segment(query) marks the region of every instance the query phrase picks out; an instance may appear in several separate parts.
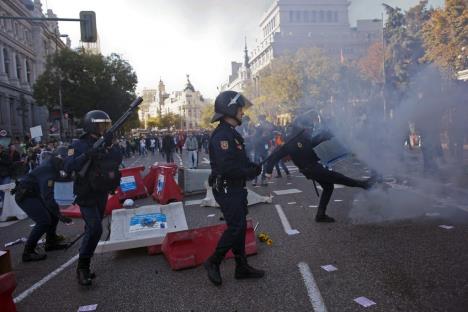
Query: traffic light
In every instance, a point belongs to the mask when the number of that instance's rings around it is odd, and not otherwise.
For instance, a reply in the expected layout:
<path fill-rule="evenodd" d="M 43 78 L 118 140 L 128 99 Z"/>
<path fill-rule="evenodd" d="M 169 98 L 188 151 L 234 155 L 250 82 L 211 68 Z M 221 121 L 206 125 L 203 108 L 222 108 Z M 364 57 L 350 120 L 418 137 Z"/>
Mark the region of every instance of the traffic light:
<path fill-rule="evenodd" d="M 84 42 L 96 42 L 97 40 L 97 32 L 96 19 L 96 15 L 94 11 L 81 11 L 79 17 L 80 15 L 81 37 L 81 41 Z"/>

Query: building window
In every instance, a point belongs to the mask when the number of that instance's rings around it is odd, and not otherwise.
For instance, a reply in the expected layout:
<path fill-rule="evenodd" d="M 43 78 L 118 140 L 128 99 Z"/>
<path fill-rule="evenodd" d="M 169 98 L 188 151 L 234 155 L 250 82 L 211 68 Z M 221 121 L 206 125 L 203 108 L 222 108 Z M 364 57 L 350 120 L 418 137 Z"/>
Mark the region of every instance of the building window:
<path fill-rule="evenodd" d="M 26 60 L 26 70 L 27 82 L 30 83 L 31 83 L 31 68 L 30 61 Z"/>
<path fill-rule="evenodd" d="M 331 11 L 327 11 L 326 14 L 326 21 L 330 23 L 332 22 L 332 13 Z"/>
<path fill-rule="evenodd" d="M 312 23 L 318 22 L 317 21 L 317 13 L 316 11 L 312 11 L 312 15 L 311 17 Z"/>
<path fill-rule="evenodd" d="M 10 120 L 12 125 L 16 125 L 16 118 L 17 114 L 16 109 L 15 100 L 12 96 L 9 100 L 10 104 Z"/>
<path fill-rule="evenodd" d="M 300 22 L 301 20 L 301 12 L 299 11 L 295 11 L 295 20 L 296 22 Z"/>
<path fill-rule="evenodd" d="M 20 61 L 20 59 L 17 54 L 15 57 L 16 63 L 16 67 L 17 77 L 20 81 L 22 77 L 21 72 L 22 67 Z"/>
<path fill-rule="evenodd" d="M 324 22 L 325 16 L 325 15 L 324 11 L 319 11 L 319 22 Z"/>
<path fill-rule="evenodd" d="M 336 10 L 334 13 L 334 22 L 338 22 L 338 13 Z"/>
<path fill-rule="evenodd" d="M 8 77 L 10 77 L 10 61 L 8 51 L 6 48 L 3 48 L 4 62 L 5 72 Z"/>
<path fill-rule="evenodd" d="M 289 11 L 289 22 L 293 22 L 294 16 L 294 11 Z"/>
<path fill-rule="evenodd" d="M 309 11 L 308 13 L 308 11 L 304 11 L 303 14 L 304 18 L 304 22 L 307 23 L 311 22 L 310 21 Z"/>

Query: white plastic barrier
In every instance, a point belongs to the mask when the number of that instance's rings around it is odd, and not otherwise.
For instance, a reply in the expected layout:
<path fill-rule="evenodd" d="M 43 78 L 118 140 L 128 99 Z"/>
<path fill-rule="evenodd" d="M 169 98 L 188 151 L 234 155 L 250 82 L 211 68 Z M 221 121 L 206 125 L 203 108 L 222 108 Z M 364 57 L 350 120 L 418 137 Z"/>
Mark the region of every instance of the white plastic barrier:
<path fill-rule="evenodd" d="M 9 219 L 14 217 L 20 220 L 27 218 L 26 214 L 17 204 L 15 200 L 13 195 L 11 194 L 11 190 L 15 187 L 15 183 L 6 184 L 0 185 L 0 191 L 4 191 L 4 196 L 3 207 L 2 212 L 0 217 L 0 221 L 6 221 Z"/>
<path fill-rule="evenodd" d="M 58 205 L 63 206 L 67 206 L 71 205 L 74 201 L 75 197 L 73 193 L 73 181 L 69 181 L 71 182 L 55 182 L 54 185 L 54 198 Z"/>
<path fill-rule="evenodd" d="M 208 180 L 208 178 L 211 172 L 211 169 L 195 169 L 179 168 L 178 173 L 179 171 L 178 178 L 178 186 L 182 187 L 185 194 L 204 193 L 205 191 L 205 186 Z"/>
<path fill-rule="evenodd" d="M 103 253 L 113 251 L 130 249 L 155 245 L 158 245 L 162 243 L 167 233 L 181 231 L 188 229 L 182 202 L 177 202 L 164 205 L 154 204 L 132 209 L 120 209 L 112 211 L 111 232 L 109 241 L 100 241 L 97 246 L 96 253 Z"/>
<path fill-rule="evenodd" d="M 262 196 L 248 189 L 247 188 L 248 194 L 247 198 L 248 202 L 248 206 L 251 206 L 260 203 L 272 203 L 272 197 L 270 196 Z M 201 206 L 210 207 L 219 207 L 213 196 L 212 187 L 207 186 L 207 192 L 205 197 L 201 202 Z"/>

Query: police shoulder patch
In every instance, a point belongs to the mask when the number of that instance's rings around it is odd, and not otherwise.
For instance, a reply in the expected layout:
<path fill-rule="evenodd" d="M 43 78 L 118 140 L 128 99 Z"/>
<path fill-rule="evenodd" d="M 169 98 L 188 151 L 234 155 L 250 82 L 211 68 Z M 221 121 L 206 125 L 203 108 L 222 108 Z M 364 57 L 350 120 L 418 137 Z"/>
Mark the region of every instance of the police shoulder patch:
<path fill-rule="evenodd" d="M 302 148 L 303 146 L 304 145 L 300 142 L 297 143 L 298 148 Z"/>
<path fill-rule="evenodd" d="M 73 156 L 74 154 L 74 150 L 75 149 L 72 148 L 68 149 L 67 154 L 69 156 Z"/>
<path fill-rule="evenodd" d="M 226 140 L 222 140 L 221 142 L 220 140 L 220 145 L 221 149 L 226 150 L 228 150 L 229 146 L 229 142 Z"/>

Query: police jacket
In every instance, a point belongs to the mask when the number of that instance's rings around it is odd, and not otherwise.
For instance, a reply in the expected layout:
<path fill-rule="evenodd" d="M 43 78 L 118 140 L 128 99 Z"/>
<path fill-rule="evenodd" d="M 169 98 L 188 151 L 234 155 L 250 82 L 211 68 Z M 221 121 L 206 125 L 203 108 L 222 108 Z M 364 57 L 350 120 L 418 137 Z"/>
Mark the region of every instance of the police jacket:
<path fill-rule="evenodd" d="M 265 170 L 267 174 L 271 174 L 274 166 L 279 160 L 289 155 L 294 164 L 298 167 L 301 172 L 307 169 L 311 165 L 318 162 L 320 160 L 314 150 L 315 147 L 321 143 L 330 139 L 331 137 L 330 133 L 326 132 L 320 133 L 312 137 L 307 134 L 307 131 L 303 131 L 300 135 L 296 137 L 292 134 L 286 139 L 286 143 L 278 148 L 272 153 L 271 158 L 267 161 Z"/>
<path fill-rule="evenodd" d="M 89 135 L 85 134 L 78 140 L 73 143 L 70 147 L 68 151 L 68 156 L 65 161 L 64 168 L 66 172 L 70 174 L 75 171 L 75 178 L 78 172 L 82 169 L 89 159 L 87 152 L 92 149 L 92 145 L 97 141 Z M 102 153 L 101 161 L 104 162 L 112 163 L 117 171 L 119 166 L 122 161 L 122 156 L 117 146 L 114 145 L 110 148 L 106 148 Z M 81 181 L 75 180 L 75 194 L 78 196 L 83 196 L 83 194 L 76 193 L 77 184 L 82 183 L 86 183 L 86 181 Z M 90 190 L 86 195 L 93 198 L 93 192 L 94 190 Z M 93 170 L 93 166 L 90 166 L 89 170 Z"/>
<path fill-rule="evenodd" d="M 53 211 L 59 212 L 59 207 L 54 198 L 54 182 L 60 178 L 60 169 L 56 164 L 52 158 L 45 161 L 34 169 L 29 173 L 20 179 L 19 183 L 24 187 L 30 188 L 31 192 L 41 199 L 45 206 Z"/>
<path fill-rule="evenodd" d="M 256 165 L 249 160 L 246 154 L 243 137 L 236 131 L 234 127 L 222 120 L 212 134 L 209 144 L 209 150 L 210 162 L 212 170 L 212 176 L 220 176 L 224 179 L 229 180 L 248 180 L 253 179 L 256 175 Z"/>

